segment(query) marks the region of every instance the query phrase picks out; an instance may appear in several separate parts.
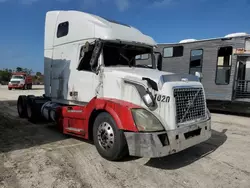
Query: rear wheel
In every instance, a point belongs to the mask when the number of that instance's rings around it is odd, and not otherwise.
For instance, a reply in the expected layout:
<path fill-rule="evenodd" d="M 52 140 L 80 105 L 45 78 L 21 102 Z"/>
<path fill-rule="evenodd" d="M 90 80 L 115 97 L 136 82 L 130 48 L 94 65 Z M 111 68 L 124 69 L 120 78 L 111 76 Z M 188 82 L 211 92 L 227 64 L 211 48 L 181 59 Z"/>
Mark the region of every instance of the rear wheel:
<path fill-rule="evenodd" d="M 32 84 L 29 84 L 28 87 L 29 90 L 32 89 Z"/>
<path fill-rule="evenodd" d="M 101 112 L 97 117 L 94 123 L 93 130 L 93 135 L 94 143 L 97 149 L 97 150 L 102 157 L 108 160 L 113 161 L 119 160 L 128 154 L 128 150 L 126 140 L 124 134 L 122 130 L 118 129 L 116 123 L 110 114 L 106 112 Z"/>
<path fill-rule="evenodd" d="M 26 90 L 27 89 L 27 85 L 26 84 L 23 86 L 23 90 Z"/>
<path fill-rule="evenodd" d="M 35 123 L 38 121 L 39 115 L 38 117 L 38 112 L 36 108 L 36 104 L 34 98 L 36 97 L 33 95 L 28 95 L 27 98 L 27 116 L 29 121 L 33 123 Z"/>
<path fill-rule="evenodd" d="M 27 116 L 27 97 L 24 95 L 20 95 L 18 98 L 17 103 L 17 107 L 18 113 L 20 118 L 26 118 Z"/>

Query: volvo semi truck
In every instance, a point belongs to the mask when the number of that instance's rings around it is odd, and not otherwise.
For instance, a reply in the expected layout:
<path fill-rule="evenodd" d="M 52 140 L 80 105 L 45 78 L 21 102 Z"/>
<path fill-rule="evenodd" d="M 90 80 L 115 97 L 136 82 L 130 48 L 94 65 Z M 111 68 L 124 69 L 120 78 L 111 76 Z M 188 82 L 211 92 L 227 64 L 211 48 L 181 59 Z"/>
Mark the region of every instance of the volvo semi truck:
<path fill-rule="evenodd" d="M 41 121 L 53 121 L 58 126 L 58 130 L 65 134 L 76 136 L 88 140 L 93 140 L 95 146 L 100 155 L 107 160 L 119 160 L 127 155 L 152 158 L 166 156 L 183 150 L 208 140 L 211 136 L 211 116 L 206 104 L 206 99 L 203 86 L 197 76 L 186 74 L 175 74 L 158 70 L 156 65 L 158 60 L 154 53 L 154 49 L 157 44 L 153 39 L 132 26 L 95 15 L 78 11 L 59 11 L 47 11 L 45 24 L 44 53 L 44 69 L 45 91 L 43 96 L 22 95 L 18 96 L 17 108 L 20 117 L 35 123 Z M 153 58 L 149 65 L 141 64 L 136 61 L 136 55 L 150 54 Z"/>

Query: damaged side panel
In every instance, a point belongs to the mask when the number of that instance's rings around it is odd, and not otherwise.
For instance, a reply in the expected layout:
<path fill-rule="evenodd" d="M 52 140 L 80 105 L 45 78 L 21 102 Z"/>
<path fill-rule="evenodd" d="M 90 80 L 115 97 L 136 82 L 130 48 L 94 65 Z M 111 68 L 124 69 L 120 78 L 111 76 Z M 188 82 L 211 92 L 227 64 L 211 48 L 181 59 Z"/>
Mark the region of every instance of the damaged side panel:
<path fill-rule="evenodd" d="M 80 43 L 74 44 L 68 44 L 60 46 L 54 47 L 53 60 L 51 68 L 53 74 L 50 76 L 52 77 L 51 82 L 51 90 L 52 100 L 58 102 L 68 104 L 77 104 L 80 102 L 89 102 L 95 95 L 95 90 L 98 85 L 98 75 L 91 70 L 90 63 L 90 59 L 88 56 L 92 57 L 91 47 L 89 48 L 90 52 L 89 54 L 85 53 L 81 54 L 81 50 L 86 47 L 86 41 L 81 41 Z M 96 62 L 98 60 L 98 56 L 95 56 Z M 81 58 L 85 55 L 85 59 Z M 90 43 L 94 41 L 88 41 Z M 80 61 L 84 59 L 86 61 Z"/>

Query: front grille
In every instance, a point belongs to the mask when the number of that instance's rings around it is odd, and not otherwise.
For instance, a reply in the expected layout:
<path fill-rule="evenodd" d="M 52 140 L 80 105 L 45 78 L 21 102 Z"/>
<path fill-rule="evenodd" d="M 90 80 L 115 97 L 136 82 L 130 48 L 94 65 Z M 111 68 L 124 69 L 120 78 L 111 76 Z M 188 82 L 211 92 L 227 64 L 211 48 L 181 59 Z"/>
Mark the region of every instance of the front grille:
<path fill-rule="evenodd" d="M 11 81 L 12 84 L 19 84 L 21 82 L 19 81 Z"/>
<path fill-rule="evenodd" d="M 205 104 L 205 100 L 202 88 L 174 88 L 174 93 L 176 105 L 176 116 L 177 124 L 189 121 L 200 119 L 202 119 L 206 117 L 205 112 L 206 114 Z"/>

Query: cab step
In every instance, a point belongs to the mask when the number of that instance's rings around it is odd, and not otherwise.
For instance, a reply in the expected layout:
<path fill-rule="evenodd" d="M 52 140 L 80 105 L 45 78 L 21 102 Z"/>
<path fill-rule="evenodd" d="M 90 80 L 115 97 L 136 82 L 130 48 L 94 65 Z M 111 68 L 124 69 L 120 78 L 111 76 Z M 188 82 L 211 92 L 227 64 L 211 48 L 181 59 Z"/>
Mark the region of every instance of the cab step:
<path fill-rule="evenodd" d="M 78 134 L 82 135 L 85 135 L 85 131 L 82 129 L 75 128 L 71 127 L 69 127 L 65 128 L 65 130 L 66 132 L 75 134 L 80 135 Z"/>

